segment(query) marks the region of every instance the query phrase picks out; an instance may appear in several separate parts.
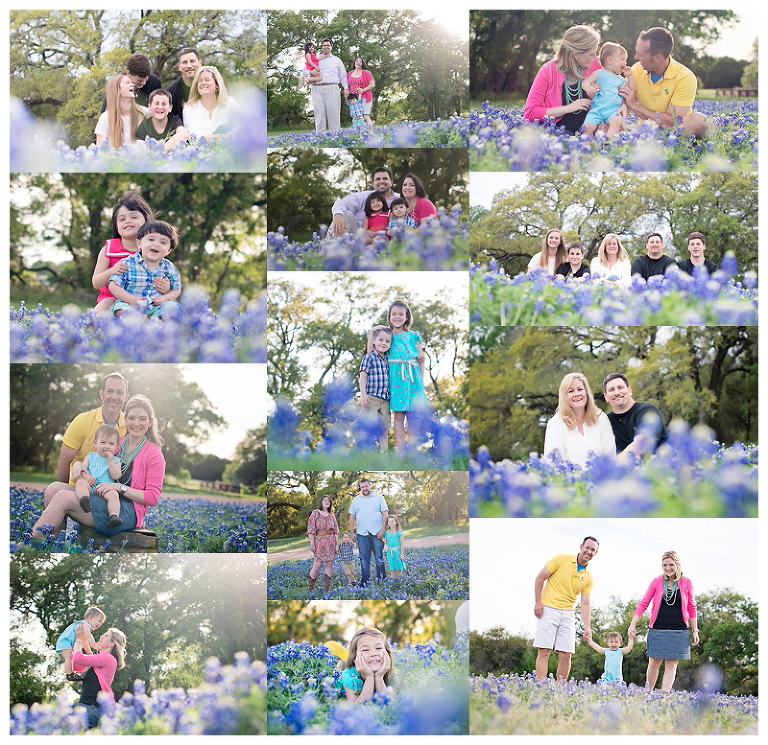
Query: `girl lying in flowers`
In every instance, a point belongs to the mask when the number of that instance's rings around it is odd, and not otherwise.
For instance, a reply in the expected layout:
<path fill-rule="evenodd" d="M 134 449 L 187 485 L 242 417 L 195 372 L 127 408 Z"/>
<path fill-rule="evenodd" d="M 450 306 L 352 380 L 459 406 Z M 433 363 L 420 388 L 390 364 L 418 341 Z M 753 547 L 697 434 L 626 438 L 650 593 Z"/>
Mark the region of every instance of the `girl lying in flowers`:
<path fill-rule="evenodd" d="M 385 694 L 391 698 L 396 696 L 395 684 L 397 677 L 394 667 L 391 647 L 385 635 L 380 631 L 371 627 L 362 627 L 356 631 L 344 656 L 340 658 L 337 668 L 344 671 L 336 681 L 336 686 L 346 697 L 347 701 L 357 704 L 364 703 L 371 700 L 375 694 Z"/>

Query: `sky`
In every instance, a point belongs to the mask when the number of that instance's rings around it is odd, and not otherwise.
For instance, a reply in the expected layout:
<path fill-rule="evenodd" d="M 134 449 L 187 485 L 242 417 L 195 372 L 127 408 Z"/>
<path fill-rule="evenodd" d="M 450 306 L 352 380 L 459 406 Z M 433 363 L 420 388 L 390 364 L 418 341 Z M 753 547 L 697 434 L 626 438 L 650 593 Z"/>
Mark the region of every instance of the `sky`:
<path fill-rule="evenodd" d="M 652 579 L 660 574 L 661 556 L 664 551 L 675 550 L 679 554 L 684 573 L 691 579 L 697 594 L 711 592 L 719 588 L 730 588 L 754 600 L 758 600 L 758 576 L 757 519 L 522 519 L 500 518 L 496 519 L 471 519 L 470 524 L 470 579 L 471 587 L 470 628 L 481 632 L 500 625 L 512 634 L 521 633 L 533 637 L 537 620 L 534 615 L 534 579 L 550 558 L 563 553 L 577 554 L 583 537 L 593 534 L 600 542 L 599 552 L 589 564 L 594 576 L 592 608 L 607 605 L 613 596 L 625 600 L 639 599 Z"/>

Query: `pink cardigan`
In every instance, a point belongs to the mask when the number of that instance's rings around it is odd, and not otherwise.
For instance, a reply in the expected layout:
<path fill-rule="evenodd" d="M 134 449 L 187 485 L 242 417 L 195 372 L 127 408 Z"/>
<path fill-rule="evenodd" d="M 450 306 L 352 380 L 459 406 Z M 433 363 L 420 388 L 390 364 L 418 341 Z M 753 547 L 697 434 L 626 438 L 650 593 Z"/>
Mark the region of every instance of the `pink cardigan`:
<path fill-rule="evenodd" d="M 524 112 L 524 118 L 530 121 L 540 120 L 545 117 L 547 109 L 558 107 L 562 105 L 562 87 L 565 80 L 565 74 L 557 69 L 555 60 L 551 60 L 543 65 L 538 72 L 527 97 Z M 585 77 L 602 67 L 598 59 L 594 59 L 585 71 Z M 563 117 L 555 117 L 556 122 Z"/>
<path fill-rule="evenodd" d="M 93 668 L 97 676 L 101 690 L 109 695 L 114 703 L 114 696 L 111 686 L 117 667 L 117 660 L 110 652 L 103 652 L 98 654 L 88 655 L 81 652 L 75 652 L 72 657 L 73 663 L 86 668 L 89 666 Z"/>
<path fill-rule="evenodd" d="M 133 460 L 133 468 L 129 487 L 144 491 L 144 504 L 132 500 L 136 515 L 136 527 L 141 528 L 148 508 L 157 504 L 163 483 L 165 470 L 165 460 L 159 447 L 152 442 L 147 440 Z"/>
<path fill-rule="evenodd" d="M 661 574 L 651 582 L 645 594 L 637 606 L 635 614 L 638 618 L 642 616 L 649 604 L 652 604 L 651 617 L 649 625 L 652 629 L 658 613 L 660 605 L 663 601 L 664 582 Z M 694 592 L 691 581 L 683 575 L 678 582 L 681 599 L 683 620 L 687 627 L 689 619 L 695 618 L 697 614 Z"/>
<path fill-rule="evenodd" d="M 413 216 L 419 225 L 420 225 L 423 220 L 429 216 L 437 214 L 437 210 L 434 204 L 427 197 L 419 197 L 417 200 L 412 210 L 408 213 Z"/>

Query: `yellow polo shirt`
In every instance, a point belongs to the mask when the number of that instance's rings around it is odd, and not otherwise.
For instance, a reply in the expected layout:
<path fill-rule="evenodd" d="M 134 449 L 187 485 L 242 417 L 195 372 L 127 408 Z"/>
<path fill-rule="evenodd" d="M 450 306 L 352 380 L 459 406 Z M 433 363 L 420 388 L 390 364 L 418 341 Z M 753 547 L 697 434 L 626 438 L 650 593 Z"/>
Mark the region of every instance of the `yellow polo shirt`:
<path fill-rule="evenodd" d="M 577 596 L 581 593 L 589 595 L 593 584 L 593 578 L 590 572 L 586 569 L 577 572 L 577 555 L 562 554 L 555 557 L 544 565 L 551 574 L 545 583 L 541 598 L 542 605 L 560 610 L 572 610 Z"/>
<path fill-rule="evenodd" d="M 82 461 L 93 448 L 93 441 L 96 430 L 105 423 L 102 413 L 102 406 L 97 408 L 77 415 L 69 425 L 63 437 L 63 444 L 78 451 L 73 461 Z M 124 413 L 120 410 L 118 422 L 116 426 L 121 437 L 125 437 L 126 431 Z M 70 468 L 70 483 L 74 484 L 71 474 L 71 465 Z"/>
<path fill-rule="evenodd" d="M 670 57 L 670 62 L 662 78 L 656 83 L 652 82 L 650 73 L 645 70 L 639 62 L 635 63 L 631 69 L 636 86 L 636 97 L 640 105 L 653 111 L 663 113 L 668 112 L 670 106 L 682 107 L 686 109 L 686 114 L 691 113 L 697 90 L 697 79 L 695 74 L 690 70 Z M 674 109 L 670 113 L 674 116 Z"/>

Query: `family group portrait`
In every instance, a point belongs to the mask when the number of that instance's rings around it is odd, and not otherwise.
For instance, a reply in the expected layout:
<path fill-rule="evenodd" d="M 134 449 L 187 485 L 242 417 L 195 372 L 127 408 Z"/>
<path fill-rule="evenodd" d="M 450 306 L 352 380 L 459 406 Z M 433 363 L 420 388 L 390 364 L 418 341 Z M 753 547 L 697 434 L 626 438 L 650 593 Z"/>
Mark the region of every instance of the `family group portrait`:
<path fill-rule="evenodd" d="M 381 272 L 370 275 L 358 272 L 338 272 L 333 274 L 270 272 L 268 294 L 268 392 L 272 400 L 269 418 L 269 470 L 294 470 L 298 463 L 306 470 L 413 469 L 461 470 L 466 468 L 468 431 L 466 402 L 467 362 L 466 284 L 446 273 Z"/>
<path fill-rule="evenodd" d="M 244 401 L 236 393 L 265 380 L 263 365 L 229 365 L 224 373 L 209 365 L 73 365 L 11 365 L 11 429 L 14 445 L 11 454 L 10 519 L 11 552 L 15 554 L 64 553 L 263 553 L 266 548 L 266 402 Z"/>
<path fill-rule="evenodd" d="M 758 610 L 756 577 L 735 577 L 727 568 L 730 546 L 738 542 L 741 561 L 757 561 L 757 528 L 754 520 L 642 520 L 530 520 L 510 533 L 507 520 L 479 520 L 477 543 L 473 524 L 472 630 L 470 634 L 470 696 L 473 734 L 654 735 L 754 734 L 757 726 L 758 697 Z M 517 569 L 512 578 L 504 568 L 514 555 Z M 499 598 L 498 583 L 505 582 L 507 592 Z"/>
<path fill-rule="evenodd" d="M 758 306 L 758 190 L 756 173 L 623 174 L 620 179 L 611 174 L 514 174 L 472 173 L 470 218 L 471 300 L 472 322 L 484 325 L 757 325 Z"/>
<path fill-rule="evenodd" d="M 691 171 L 756 170 L 757 116 L 758 105 L 757 16 L 753 10 L 639 10 L 474 10 L 470 12 L 470 96 L 476 121 L 469 141 L 473 171 Z"/>
<path fill-rule="evenodd" d="M 378 271 L 399 270 L 466 271 L 468 253 L 469 173 L 466 153 L 458 150 L 438 149 L 353 148 L 316 150 L 294 148 L 270 151 L 268 158 L 269 209 L 267 217 L 268 269 L 272 271 L 355 270 Z"/>
<path fill-rule="evenodd" d="M 266 594 L 265 557 L 252 555 L 231 557 L 223 573 L 219 557 L 207 555 L 165 557 L 101 555 L 97 556 L 18 554 L 10 561 L 10 735 L 97 735 L 263 735 L 266 731 Z"/>
<path fill-rule="evenodd" d="M 424 471 L 420 472 L 270 472 L 268 476 L 267 501 L 268 600 L 321 599 L 356 599 L 369 597 L 410 598 L 467 598 L 469 589 L 468 545 L 469 541 L 467 472 Z"/>
<path fill-rule="evenodd" d="M 485 337 L 475 336 L 480 350 L 471 363 L 469 391 L 470 441 L 470 515 L 474 517 L 542 517 L 555 515 L 577 517 L 661 516 L 674 517 L 753 517 L 757 515 L 758 340 L 756 327 L 538 327 L 489 330 Z"/>
<path fill-rule="evenodd" d="M 157 171 L 172 165 L 174 171 L 263 171 L 265 151 L 265 80 L 266 23 L 264 11 L 130 10 L 93 9 L 76 11 L 15 10 L 11 14 L 11 75 L 12 121 L 29 136 L 12 148 L 11 171 Z"/>
<path fill-rule="evenodd" d="M 467 735 L 470 726 L 467 690 L 469 607 L 467 600 L 400 600 L 364 600 L 328 603 L 322 601 L 270 603 L 268 610 L 267 698 L 267 733 L 276 735 Z"/>
<path fill-rule="evenodd" d="M 281 11 L 269 11 L 267 25 L 267 79 L 268 103 L 267 140 L 270 148 L 371 146 L 376 147 L 465 147 L 454 118 L 467 110 L 468 36 L 465 10 L 446 9 L 437 14 L 415 9 L 389 9 Z"/>
<path fill-rule="evenodd" d="M 11 360 L 19 362 L 91 362 L 120 359 L 131 362 L 264 362 L 266 257 L 263 234 L 266 218 L 266 186 L 264 176 L 240 173 L 171 175 L 167 174 L 61 174 L 12 174 L 10 186 L 11 213 L 10 268 L 11 325 Z M 55 215 L 53 222 L 42 215 Z"/>

